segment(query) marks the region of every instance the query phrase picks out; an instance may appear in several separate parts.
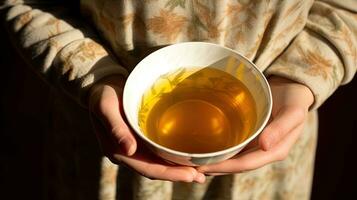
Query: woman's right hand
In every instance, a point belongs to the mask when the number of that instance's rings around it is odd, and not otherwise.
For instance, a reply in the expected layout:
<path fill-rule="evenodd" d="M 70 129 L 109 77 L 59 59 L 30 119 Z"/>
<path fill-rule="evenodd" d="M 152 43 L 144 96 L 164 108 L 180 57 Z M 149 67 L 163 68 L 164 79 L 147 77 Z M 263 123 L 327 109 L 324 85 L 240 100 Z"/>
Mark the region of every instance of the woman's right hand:
<path fill-rule="evenodd" d="M 153 179 L 173 181 L 194 182 L 203 183 L 205 180 L 205 176 L 192 167 L 171 165 L 159 158 L 143 145 L 138 145 L 137 141 L 125 120 L 122 107 L 122 92 L 124 87 L 125 79 L 120 76 L 111 76 L 100 81 L 93 86 L 90 90 L 88 99 L 91 120 L 101 147 L 105 155 L 115 164 L 122 164 L 134 170 L 140 174 L 148 178 Z"/>

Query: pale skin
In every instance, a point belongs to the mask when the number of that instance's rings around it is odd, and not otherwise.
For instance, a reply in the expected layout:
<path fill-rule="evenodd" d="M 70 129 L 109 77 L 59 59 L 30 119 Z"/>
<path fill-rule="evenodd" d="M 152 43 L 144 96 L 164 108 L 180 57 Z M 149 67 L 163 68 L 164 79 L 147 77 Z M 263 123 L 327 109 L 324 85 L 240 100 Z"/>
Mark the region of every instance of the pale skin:
<path fill-rule="evenodd" d="M 124 165 L 151 179 L 161 180 L 204 183 L 205 179 L 205 175 L 222 175 L 236 173 L 240 173 L 256 169 L 273 162 L 284 160 L 302 132 L 303 125 L 307 115 L 308 111 L 314 100 L 313 95 L 310 89 L 303 85 L 281 77 L 269 77 L 269 83 L 272 89 L 273 103 L 273 108 L 270 121 L 258 138 L 249 144 L 245 150 L 232 158 L 217 164 L 202 166 L 197 168 L 191 167 L 171 165 L 163 161 L 154 155 L 137 140 L 127 124 L 122 109 L 121 99 L 125 80 L 119 76 L 111 76 L 94 85 L 90 91 L 89 98 L 89 107 L 93 126 L 104 153 L 112 162 Z"/>

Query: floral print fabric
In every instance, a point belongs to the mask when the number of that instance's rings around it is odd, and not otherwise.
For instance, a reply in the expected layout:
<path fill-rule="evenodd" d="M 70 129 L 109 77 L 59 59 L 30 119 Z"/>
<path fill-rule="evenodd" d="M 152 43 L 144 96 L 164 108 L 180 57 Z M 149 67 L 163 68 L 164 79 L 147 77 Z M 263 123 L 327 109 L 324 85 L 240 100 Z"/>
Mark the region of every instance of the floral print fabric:
<path fill-rule="evenodd" d="M 197 0 L 175 0 L 159 1 L 155 0 L 143 1 L 116 1 L 82 0 L 81 5 L 84 16 L 88 16 L 108 42 L 121 62 L 129 71 L 146 55 L 157 47 L 179 42 L 192 41 L 204 41 L 220 44 L 236 50 L 254 62 L 267 75 L 278 75 L 286 77 L 307 85 L 312 91 L 315 97 L 315 102 L 312 108 L 317 108 L 342 83 L 346 83 L 351 80 L 356 70 L 357 60 L 357 37 L 356 16 L 357 2 L 353 1 L 348 2 L 299 0 L 286 1 L 260 0 L 247 1 L 243 0 L 225 0 L 221 1 Z"/>
<path fill-rule="evenodd" d="M 269 199 L 308 199 L 312 182 L 313 164 L 317 138 L 317 122 L 316 109 L 328 98 L 339 85 L 349 82 L 355 74 L 357 63 L 357 1 L 353 0 L 346 1 L 328 0 L 315 1 L 309 0 L 280 1 L 276 0 L 115 0 L 81 0 L 81 10 L 85 20 L 98 30 L 99 36 L 70 14 L 61 4 L 48 1 L 33 1 L 7 0 L 1 8 L 6 12 L 5 26 L 22 54 L 40 74 L 55 85 L 61 87 L 85 106 L 85 95 L 88 88 L 100 78 L 114 74 L 127 75 L 139 61 L 149 53 L 165 45 L 188 41 L 203 41 L 215 43 L 231 48 L 241 53 L 254 62 L 267 76 L 276 75 L 286 77 L 308 86 L 314 94 L 315 100 L 301 137 L 290 153 L 286 160 L 268 165 L 260 169 L 235 175 L 216 177 L 210 177 L 204 185 L 149 180 L 123 167 L 111 164 L 106 158 L 102 158 L 99 186 L 99 199 Z M 68 114 L 66 119 L 73 120 Z M 70 166 L 64 166 L 62 171 Z"/>

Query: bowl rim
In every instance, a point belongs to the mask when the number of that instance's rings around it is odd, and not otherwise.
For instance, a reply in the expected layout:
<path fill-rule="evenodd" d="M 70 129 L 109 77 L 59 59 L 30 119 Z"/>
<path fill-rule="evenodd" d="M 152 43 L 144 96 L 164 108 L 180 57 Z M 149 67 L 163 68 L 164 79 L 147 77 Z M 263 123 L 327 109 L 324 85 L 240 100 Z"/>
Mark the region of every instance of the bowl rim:
<path fill-rule="evenodd" d="M 173 150 L 156 143 L 145 136 L 145 134 L 139 129 L 132 125 L 133 123 L 129 117 L 126 118 L 129 123 L 128 125 L 136 132 L 134 134 L 138 135 L 141 139 L 153 146 L 168 153 L 178 156 L 185 157 L 201 158 L 212 157 L 223 155 L 236 151 L 245 146 L 260 134 L 266 125 L 270 117 L 272 110 L 272 95 L 270 86 L 266 78 L 263 73 L 258 69 L 256 65 L 243 55 L 235 50 L 229 48 L 218 44 L 206 42 L 182 42 L 180 43 L 172 44 L 161 48 L 151 53 L 144 58 L 138 63 L 136 65 L 127 78 L 124 86 L 122 99 L 123 103 L 123 108 L 125 117 L 130 115 L 127 113 L 129 112 L 125 105 L 127 105 L 130 100 L 128 96 L 128 85 L 134 83 L 132 74 L 136 74 L 146 60 L 153 55 L 165 50 L 168 48 L 175 48 L 176 46 L 187 45 L 201 45 L 212 46 L 222 48 L 242 58 L 252 66 L 255 71 L 257 71 L 260 77 L 266 85 L 268 93 L 268 111 L 263 122 L 255 132 L 242 142 L 237 145 L 218 151 L 206 153 L 190 153 Z"/>

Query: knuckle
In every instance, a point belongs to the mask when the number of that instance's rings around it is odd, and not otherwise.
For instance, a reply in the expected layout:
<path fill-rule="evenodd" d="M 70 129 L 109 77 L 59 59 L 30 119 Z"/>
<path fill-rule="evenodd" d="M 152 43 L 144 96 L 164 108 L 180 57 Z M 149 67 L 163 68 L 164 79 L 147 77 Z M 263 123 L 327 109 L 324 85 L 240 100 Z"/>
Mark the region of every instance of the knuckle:
<path fill-rule="evenodd" d="M 110 129 L 110 133 L 111 135 L 120 136 L 121 131 L 121 127 L 117 126 L 115 126 Z"/>
<path fill-rule="evenodd" d="M 119 144 L 119 145 L 123 144 L 123 142 L 127 141 L 129 137 L 129 136 L 124 134 L 112 133 L 113 140 L 117 143 L 115 144 Z"/>
<path fill-rule="evenodd" d="M 126 137 L 127 135 L 123 133 L 126 133 L 129 129 L 124 126 L 118 125 L 117 125 L 115 126 L 112 128 L 111 127 L 110 133 L 114 135 L 122 137 Z"/>
<path fill-rule="evenodd" d="M 129 128 L 124 124 L 117 124 L 119 125 L 115 125 L 112 129 L 111 127 L 110 133 L 115 136 L 119 138 L 125 138 L 129 137 L 129 136 L 131 132 Z"/>

